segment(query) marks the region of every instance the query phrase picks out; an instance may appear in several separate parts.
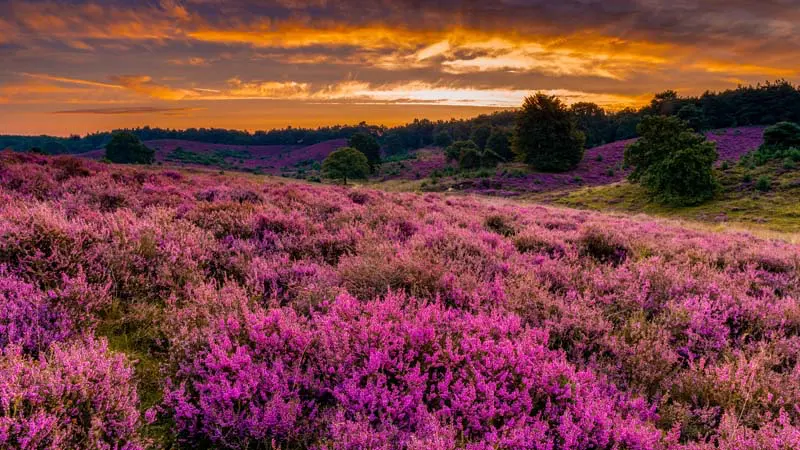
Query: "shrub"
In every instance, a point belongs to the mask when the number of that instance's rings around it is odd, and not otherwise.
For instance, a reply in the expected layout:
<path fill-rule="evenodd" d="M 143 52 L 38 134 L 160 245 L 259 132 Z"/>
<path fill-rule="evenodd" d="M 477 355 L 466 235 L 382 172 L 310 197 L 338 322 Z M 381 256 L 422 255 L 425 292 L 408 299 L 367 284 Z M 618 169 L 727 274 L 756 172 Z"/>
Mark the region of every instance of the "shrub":
<path fill-rule="evenodd" d="M 477 154 L 478 148 L 473 141 L 457 141 L 452 144 L 445 149 L 445 154 L 448 161 L 454 161 L 459 162 L 464 151 L 470 151 L 474 150 Z"/>
<path fill-rule="evenodd" d="M 105 343 L 90 340 L 71 344 L 54 344 L 46 354 L 37 358 L 27 356 L 17 347 L 11 347 L 0 352 L 0 448 L 57 448 L 120 449 L 135 450 L 144 448 L 137 434 L 139 422 L 138 399 L 132 370 L 123 356 L 110 354 Z"/>
<path fill-rule="evenodd" d="M 800 147 L 800 125 L 789 122 L 781 122 L 765 129 L 764 134 L 764 146 L 783 148 Z"/>
<path fill-rule="evenodd" d="M 370 171 L 369 162 L 366 156 L 358 150 L 349 147 L 345 147 L 333 152 L 323 161 L 322 168 L 323 176 L 333 179 L 341 179 L 345 185 L 348 178 L 355 179 L 366 179 Z"/>
<path fill-rule="evenodd" d="M 484 222 L 486 228 L 493 232 L 507 237 L 515 235 L 516 231 L 512 224 L 510 224 L 508 219 L 500 215 L 491 215 L 486 218 Z"/>
<path fill-rule="evenodd" d="M 638 128 L 640 139 L 625 149 L 625 163 L 635 168 L 628 178 L 632 181 L 641 183 L 653 198 L 660 202 L 679 205 L 690 205 L 700 203 L 712 197 L 717 185 L 713 172 L 713 165 L 718 157 L 715 144 L 706 140 L 703 136 L 693 133 L 686 123 L 675 117 L 649 116 L 643 119 Z"/>
<path fill-rule="evenodd" d="M 766 192 L 770 190 L 771 188 L 771 180 L 768 176 L 764 175 L 761 175 L 756 182 L 755 187 L 758 190 L 762 192 Z"/>
<path fill-rule="evenodd" d="M 154 150 L 148 148 L 140 142 L 138 137 L 131 133 L 127 132 L 120 132 L 113 135 L 112 139 L 106 146 L 105 157 L 109 160 L 116 163 L 131 164 L 151 164 L 154 162 L 155 154 Z"/>
<path fill-rule="evenodd" d="M 583 158 L 585 137 L 577 128 L 575 120 L 568 109 L 556 98 L 539 93 L 533 96 L 527 97 L 518 116 L 515 129 L 514 150 L 521 160 L 538 170 L 553 172 L 562 172 L 567 171 L 577 166 Z"/>

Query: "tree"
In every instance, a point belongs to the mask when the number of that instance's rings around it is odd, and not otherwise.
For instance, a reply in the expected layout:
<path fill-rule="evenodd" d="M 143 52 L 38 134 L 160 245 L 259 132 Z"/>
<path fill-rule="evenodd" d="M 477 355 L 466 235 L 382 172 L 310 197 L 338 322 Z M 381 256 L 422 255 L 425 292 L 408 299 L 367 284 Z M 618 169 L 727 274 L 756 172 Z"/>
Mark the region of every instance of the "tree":
<path fill-rule="evenodd" d="M 694 133 L 685 122 L 674 116 L 648 116 L 643 119 L 638 128 L 640 139 L 626 148 L 624 158 L 625 164 L 633 167 L 633 171 L 629 176 L 630 181 L 640 183 L 657 202 L 679 205 L 690 205 L 700 203 L 712 197 L 717 185 L 713 172 L 713 165 L 718 157 L 715 143 L 707 141 L 704 136 Z"/>
<path fill-rule="evenodd" d="M 351 136 L 348 143 L 350 148 L 354 148 L 364 154 L 367 158 L 369 163 L 370 171 L 374 171 L 376 165 L 380 164 L 381 160 L 380 150 L 380 146 L 376 138 L 370 134 L 362 132 L 357 132 Z"/>
<path fill-rule="evenodd" d="M 437 133 L 434 139 L 434 144 L 438 147 L 442 148 L 446 148 L 452 144 L 453 140 L 449 133 L 445 131 L 440 131 L 442 132 Z"/>
<path fill-rule="evenodd" d="M 541 171 L 562 172 L 569 170 L 577 166 L 583 158 L 585 137 L 577 128 L 574 118 L 561 101 L 554 97 L 539 93 L 526 98 L 521 111 L 518 116 L 515 129 L 516 135 L 513 147 L 514 152 L 526 163 Z"/>
<path fill-rule="evenodd" d="M 366 179 L 369 173 L 369 162 L 366 156 L 356 149 L 349 147 L 343 147 L 331 153 L 322 163 L 322 173 L 324 177 L 332 179 L 342 179 L 346 186 L 348 178 L 355 179 Z"/>
<path fill-rule="evenodd" d="M 688 123 L 691 128 L 696 131 L 701 131 L 707 128 L 706 120 L 703 111 L 694 104 L 692 103 L 688 103 L 682 107 L 677 113 L 678 117 Z"/>
<path fill-rule="evenodd" d="M 472 131 L 471 135 L 470 140 L 474 142 L 479 149 L 481 150 L 485 149 L 486 145 L 491 134 L 492 130 L 491 126 L 488 124 L 480 124 L 475 127 Z"/>
<path fill-rule="evenodd" d="M 496 154 L 502 159 L 507 161 L 513 159 L 513 153 L 511 149 L 511 139 L 509 134 L 507 131 L 500 128 L 494 128 L 487 142 L 486 149 Z"/>
<path fill-rule="evenodd" d="M 153 164 L 155 157 L 155 151 L 143 145 L 137 136 L 128 132 L 120 132 L 113 135 L 112 139 L 106 146 L 105 158 L 115 163 L 130 164 Z"/>
<path fill-rule="evenodd" d="M 575 118 L 578 128 L 586 135 L 586 146 L 591 148 L 613 140 L 614 127 L 612 127 L 611 117 L 601 107 L 594 103 L 586 102 L 580 102 L 573 104 L 569 109 Z"/>

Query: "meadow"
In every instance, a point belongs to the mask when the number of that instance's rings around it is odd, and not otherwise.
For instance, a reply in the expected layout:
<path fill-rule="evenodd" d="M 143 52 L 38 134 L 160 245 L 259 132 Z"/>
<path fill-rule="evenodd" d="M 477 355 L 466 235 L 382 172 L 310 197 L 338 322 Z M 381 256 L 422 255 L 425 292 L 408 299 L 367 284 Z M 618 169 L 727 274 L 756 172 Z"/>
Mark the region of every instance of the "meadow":
<path fill-rule="evenodd" d="M 147 448 L 492 449 L 787 449 L 800 447 L 800 245 L 743 233 L 704 231 L 663 220 L 432 193 L 394 193 L 203 170 L 123 167 L 82 159 L 1 152 L 0 169 L 0 448 L 141 449 Z"/>

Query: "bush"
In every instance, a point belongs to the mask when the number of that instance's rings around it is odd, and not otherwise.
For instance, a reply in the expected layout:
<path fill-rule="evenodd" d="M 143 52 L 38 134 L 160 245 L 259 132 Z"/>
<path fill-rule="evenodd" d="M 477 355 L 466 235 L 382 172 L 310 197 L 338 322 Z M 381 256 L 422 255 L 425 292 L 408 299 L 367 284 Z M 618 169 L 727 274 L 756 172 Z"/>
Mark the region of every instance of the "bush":
<path fill-rule="evenodd" d="M 700 203 L 712 197 L 717 185 L 713 172 L 713 165 L 718 157 L 715 144 L 706 140 L 704 136 L 693 133 L 685 122 L 675 117 L 649 116 L 643 119 L 638 128 L 640 139 L 625 149 L 625 164 L 635 168 L 628 178 L 632 181 L 641 183 L 653 198 L 659 202 L 678 205 L 690 205 Z"/>
<path fill-rule="evenodd" d="M 790 122 L 781 122 L 765 129 L 764 134 L 764 145 L 772 147 L 783 148 L 800 147 L 800 125 Z"/>
<path fill-rule="evenodd" d="M 18 347 L 12 347 L 0 352 L 0 448 L 61 449 L 143 449 L 136 431 L 139 423 L 138 398 L 132 370 L 123 356 L 110 354 L 105 343 L 89 341 L 72 344 L 54 344 L 46 355 L 38 358 L 26 356 Z"/>
<path fill-rule="evenodd" d="M 760 176 L 756 182 L 755 187 L 758 190 L 762 192 L 766 192 L 770 190 L 771 188 L 771 180 L 768 176 L 762 175 L 764 176 Z"/>
<path fill-rule="evenodd" d="M 366 156 L 358 150 L 348 147 L 344 147 L 331 153 L 323 162 L 322 167 L 322 172 L 323 176 L 333 179 L 341 179 L 345 185 L 348 178 L 362 179 L 366 179 L 370 171 L 369 162 Z"/>
<path fill-rule="evenodd" d="M 445 149 L 445 154 L 448 161 L 460 161 L 462 153 L 465 151 L 473 150 L 477 151 L 479 150 L 473 141 L 457 141 L 452 144 Z"/>
<path fill-rule="evenodd" d="M 526 98 L 516 124 L 516 133 L 513 149 L 520 159 L 538 170 L 552 172 L 563 172 L 575 168 L 583 158 L 585 137 L 577 128 L 575 120 L 568 109 L 556 98 L 539 93 Z"/>
<path fill-rule="evenodd" d="M 106 147 L 105 157 L 112 162 L 126 164 L 153 164 L 155 157 L 155 152 L 141 143 L 138 137 L 131 133 L 125 132 L 115 133 Z"/>

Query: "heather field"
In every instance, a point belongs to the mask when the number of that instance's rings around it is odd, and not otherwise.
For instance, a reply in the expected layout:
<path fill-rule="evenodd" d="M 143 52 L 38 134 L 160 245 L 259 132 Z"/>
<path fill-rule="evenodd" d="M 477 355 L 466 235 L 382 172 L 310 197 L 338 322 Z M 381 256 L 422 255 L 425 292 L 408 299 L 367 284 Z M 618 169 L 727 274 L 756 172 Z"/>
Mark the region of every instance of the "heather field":
<path fill-rule="evenodd" d="M 442 194 L 395 193 L 309 184 L 241 174 L 120 167 L 80 159 L 2 152 L 0 166 L 0 448 L 141 449 L 145 448 L 514 449 L 787 449 L 800 447 L 800 259 L 798 245 L 744 234 L 703 232 L 670 222 Z"/>

